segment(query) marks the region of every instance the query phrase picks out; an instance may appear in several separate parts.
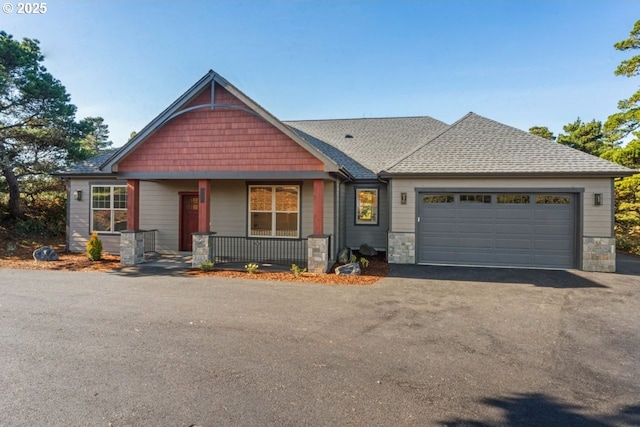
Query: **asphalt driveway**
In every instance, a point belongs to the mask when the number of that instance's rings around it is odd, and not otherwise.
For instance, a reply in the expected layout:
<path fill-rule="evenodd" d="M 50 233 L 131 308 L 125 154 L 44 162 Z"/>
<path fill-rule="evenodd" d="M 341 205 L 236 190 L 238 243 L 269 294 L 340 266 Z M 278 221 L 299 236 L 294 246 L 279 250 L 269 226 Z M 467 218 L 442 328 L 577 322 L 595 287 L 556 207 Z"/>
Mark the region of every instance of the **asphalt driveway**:
<path fill-rule="evenodd" d="M 0 426 L 155 426 L 448 425 L 496 426 L 553 425 L 604 426 L 640 424 L 640 276 L 576 272 L 428 267 L 392 268 L 392 276 L 373 286 L 348 287 L 168 276 L 123 276 L 111 273 L 73 273 L 42 271 L 0 270 Z"/>

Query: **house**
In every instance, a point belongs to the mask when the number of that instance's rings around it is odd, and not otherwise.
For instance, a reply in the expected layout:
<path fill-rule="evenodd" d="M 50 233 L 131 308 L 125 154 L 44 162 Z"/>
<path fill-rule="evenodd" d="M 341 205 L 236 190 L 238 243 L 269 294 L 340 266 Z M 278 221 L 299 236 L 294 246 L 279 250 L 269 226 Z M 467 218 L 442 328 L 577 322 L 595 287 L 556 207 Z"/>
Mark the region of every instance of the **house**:
<path fill-rule="evenodd" d="M 293 121 L 280 121 L 214 71 L 210 71 L 121 148 L 78 164 L 57 174 L 67 180 L 68 197 L 67 246 L 70 251 L 82 251 L 92 231 L 98 232 L 107 251 L 120 252 L 122 264 L 142 262 L 146 245 L 161 253 L 192 253 L 195 267 L 207 260 L 295 263 L 308 266 L 310 271 L 326 271 L 342 247 L 358 248 L 363 243 L 385 252 L 390 263 L 551 268 L 578 268 L 590 271 L 615 271 L 614 204 L 613 179 L 634 174 L 632 170 L 471 113 L 450 125 L 429 117 Z"/>

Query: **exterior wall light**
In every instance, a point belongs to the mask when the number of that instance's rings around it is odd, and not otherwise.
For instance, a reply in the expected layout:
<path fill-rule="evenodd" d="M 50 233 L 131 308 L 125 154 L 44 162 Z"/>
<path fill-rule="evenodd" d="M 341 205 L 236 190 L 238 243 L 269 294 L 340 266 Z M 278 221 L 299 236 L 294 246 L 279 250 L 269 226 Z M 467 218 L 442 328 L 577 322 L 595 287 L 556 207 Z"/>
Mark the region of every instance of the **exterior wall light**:
<path fill-rule="evenodd" d="M 401 195 L 401 203 L 402 205 L 406 205 L 407 203 L 407 194 L 406 192 L 402 192 Z"/>
<path fill-rule="evenodd" d="M 82 190 L 76 190 L 75 192 L 74 190 L 73 196 L 75 200 L 80 201 L 82 200 Z"/>
<path fill-rule="evenodd" d="M 601 206 L 603 203 L 603 197 L 602 193 L 595 193 L 594 196 L 594 205 L 597 206 Z"/>

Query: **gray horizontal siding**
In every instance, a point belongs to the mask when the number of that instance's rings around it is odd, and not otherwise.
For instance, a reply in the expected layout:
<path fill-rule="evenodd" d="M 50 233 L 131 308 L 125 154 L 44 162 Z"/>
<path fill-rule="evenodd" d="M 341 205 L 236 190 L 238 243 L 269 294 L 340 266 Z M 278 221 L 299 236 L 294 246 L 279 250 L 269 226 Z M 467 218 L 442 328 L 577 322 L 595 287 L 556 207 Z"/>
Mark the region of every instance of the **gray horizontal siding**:
<path fill-rule="evenodd" d="M 346 184 L 344 187 L 345 198 L 343 199 L 344 209 L 344 214 L 343 223 L 345 227 L 346 246 L 355 250 L 363 244 L 366 244 L 377 249 L 386 251 L 388 224 L 388 193 L 386 184 L 379 183 L 370 185 L 362 185 Z M 356 188 L 378 188 L 379 192 L 379 205 L 378 216 L 379 220 L 378 225 L 355 225 L 356 195 Z"/>

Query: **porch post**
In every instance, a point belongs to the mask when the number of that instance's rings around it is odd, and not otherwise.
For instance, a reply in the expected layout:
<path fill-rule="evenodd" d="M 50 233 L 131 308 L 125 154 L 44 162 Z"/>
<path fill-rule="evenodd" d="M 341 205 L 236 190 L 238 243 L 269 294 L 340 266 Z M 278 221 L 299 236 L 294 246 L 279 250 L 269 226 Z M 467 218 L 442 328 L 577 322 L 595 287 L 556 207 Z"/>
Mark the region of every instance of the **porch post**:
<path fill-rule="evenodd" d="M 198 233 L 205 233 L 210 231 L 210 202 L 211 180 L 199 180 L 198 189 L 199 187 L 199 195 L 198 218 Z"/>
<path fill-rule="evenodd" d="M 120 265 L 134 265 L 144 262 L 144 233 L 139 230 L 139 204 L 140 182 L 136 179 L 127 180 L 127 230 L 120 231 Z"/>
<path fill-rule="evenodd" d="M 320 179 L 315 179 L 313 183 L 313 235 L 324 235 L 323 224 L 324 193 L 324 180 Z"/>
<path fill-rule="evenodd" d="M 127 182 L 127 230 L 139 230 L 139 193 L 140 181 L 137 179 L 128 179 Z"/>

